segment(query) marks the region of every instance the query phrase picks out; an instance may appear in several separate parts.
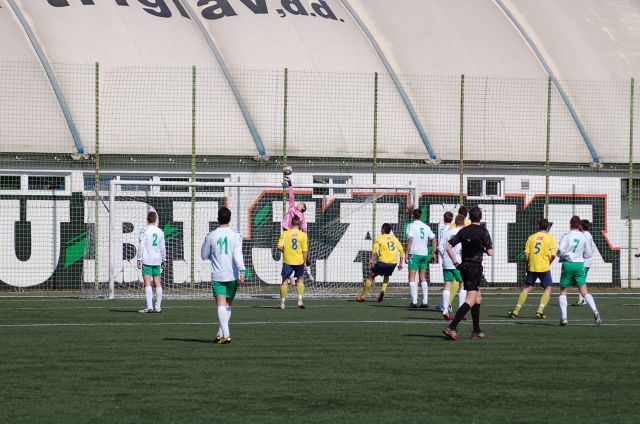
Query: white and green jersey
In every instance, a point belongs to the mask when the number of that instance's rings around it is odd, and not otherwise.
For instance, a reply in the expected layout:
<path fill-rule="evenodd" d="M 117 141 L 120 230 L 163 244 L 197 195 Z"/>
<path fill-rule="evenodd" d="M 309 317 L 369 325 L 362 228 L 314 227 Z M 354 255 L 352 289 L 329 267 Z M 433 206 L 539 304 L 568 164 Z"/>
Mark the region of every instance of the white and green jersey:
<path fill-rule="evenodd" d="M 593 238 L 590 232 L 586 231 L 583 232 L 583 233 L 587 239 L 587 243 L 591 246 L 593 252 Z M 593 256 L 589 256 L 587 259 L 585 256 L 584 265 L 586 268 L 590 268 L 592 264 Z"/>
<path fill-rule="evenodd" d="M 407 253 L 426 256 L 429 254 L 429 241 L 434 239 L 435 235 L 427 224 L 419 220 L 415 220 L 407 226 L 406 233 L 407 238 L 412 240 L 411 250 Z"/>
<path fill-rule="evenodd" d="M 586 236 L 583 232 L 577 230 L 573 230 L 562 235 L 558 248 L 558 256 L 563 262 L 584 263 L 585 259 L 589 258 L 593 255 L 592 240 Z"/>
<path fill-rule="evenodd" d="M 142 228 L 139 235 L 139 245 L 138 249 L 137 260 L 148 266 L 158 266 L 167 260 L 164 232 L 155 225 L 149 225 Z"/>
<path fill-rule="evenodd" d="M 448 241 L 452 238 L 459 232 L 462 227 L 457 227 L 453 228 L 449 228 L 444 231 L 441 238 L 438 243 L 438 252 L 440 255 L 443 269 L 448 270 L 454 269 L 456 268 L 453 262 L 447 253 L 446 248 Z M 462 263 L 461 253 L 462 249 L 462 243 L 458 243 L 457 245 L 453 247 L 453 248 L 457 263 Z"/>
<path fill-rule="evenodd" d="M 229 227 L 221 227 L 207 234 L 201 249 L 201 256 L 203 260 L 210 260 L 212 268 L 212 281 L 225 282 L 236 280 L 238 277 L 238 273 L 245 270 L 242 251 L 242 239 L 240 233 Z"/>

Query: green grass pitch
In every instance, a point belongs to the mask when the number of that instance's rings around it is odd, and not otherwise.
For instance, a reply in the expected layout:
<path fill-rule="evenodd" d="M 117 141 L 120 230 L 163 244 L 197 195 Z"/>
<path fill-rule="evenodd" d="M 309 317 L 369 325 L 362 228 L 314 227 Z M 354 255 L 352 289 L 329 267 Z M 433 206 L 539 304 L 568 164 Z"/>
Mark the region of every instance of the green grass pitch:
<path fill-rule="evenodd" d="M 139 314 L 141 301 L 92 301 L 69 299 L 0 298 L 0 399 L 0 423 L 78 422 L 105 423 L 274 422 L 360 422 L 595 423 L 638 423 L 640 412 L 640 294 L 620 292 L 594 293 L 605 325 L 596 327 L 588 307 L 569 307 L 569 327 L 558 327 L 557 293 L 551 298 L 547 322 L 533 319 L 539 295 L 531 295 L 518 320 L 506 319 L 506 313 L 513 305 L 518 293 L 486 293 L 482 311 L 483 327 L 494 339 L 478 342 L 469 341 L 470 320 L 460 326 L 461 342 L 446 341 L 440 332 L 446 324 L 437 311 L 407 310 L 404 298 L 359 304 L 342 299 L 307 300 L 307 310 L 297 310 L 293 300 L 285 311 L 275 310 L 275 301 L 238 301 L 232 316 L 232 345 L 221 346 L 211 343 L 218 326 L 213 301 L 165 301 L 162 314 Z M 440 292 L 433 291 L 430 302 L 437 303 Z"/>

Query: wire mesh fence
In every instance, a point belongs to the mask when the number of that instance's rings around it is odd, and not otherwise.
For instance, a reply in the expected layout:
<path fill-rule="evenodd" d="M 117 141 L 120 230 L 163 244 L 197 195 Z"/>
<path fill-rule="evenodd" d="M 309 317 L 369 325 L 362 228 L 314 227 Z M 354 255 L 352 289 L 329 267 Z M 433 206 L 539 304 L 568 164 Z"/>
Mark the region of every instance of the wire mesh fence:
<path fill-rule="evenodd" d="M 160 209 L 160 225 L 178 247 L 164 278 L 193 286 L 194 269 L 203 268 L 192 240 L 203 238 L 217 206 L 236 202 L 235 188 L 192 188 L 187 183 L 280 183 L 282 165 L 292 165 L 294 184 L 345 184 L 345 188 L 314 189 L 308 194 L 310 234 L 336 241 L 311 261 L 339 284 L 341 274 L 355 293 L 353 270 L 364 280 L 372 241 L 384 221 L 391 221 L 394 231 L 405 244 L 404 224 L 409 220 L 408 208 L 396 205 L 397 214 L 380 214 L 395 198 L 381 198 L 379 193 L 354 193 L 348 186 L 379 184 L 416 187 L 416 206 L 437 235 L 445 211 L 457 212 L 459 205 L 479 206 L 496 247 L 494 257 L 484 259 L 488 285 L 509 287 L 521 284 L 525 275 L 524 243 L 543 216 L 553 223 L 550 233 L 558 239 L 567 231 L 572 214 L 589 220 L 596 250 L 587 281 L 605 287 L 635 287 L 640 285 L 640 221 L 640 148 L 634 128 L 640 108 L 633 81 L 558 81 L 502 77 L 403 75 L 399 77 L 406 99 L 388 75 L 371 73 L 310 72 L 297 70 L 234 70 L 231 82 L 219 69 L 200 67 L 172 68 L 53 64 L 69 114 L 88 159 L 71 159 L 76 149 L 70 126 L 42 69 L 35 63 L 0 62 L 0 249 L 0 292 L 41 291 L 51 294 L 81 291 L 103 294 L 112 272 L 107 260 L 112 248 L 118 253 L 118 269 L 129 269 L 137 248 L 136 238 L 147 211 Z M 253 284 L 276 291 L 279 255 L 259 253 L 268 246 L 253 246 L 254 209 L 266 197 L 283 200 L 283 191 L 244 190 L 235 223 L 245 238 L 245 260 L 261 268 Z M 110 179 L 184 183 L 185 186 L 159 187 L 123 185 L 120 244 L 110 247 L 108 191 Z M 259 219 L 268 223 L 260 240 L 270 240 L 282 211 L 272 205 Z M 396 273 L 390 292 L 406 293 L 406 273 Z M 443 283 L 441 264 L 431 264 L 428 279 L 435 285 Z M 350 222 L 351 209 L 366 208 L 368 221 Z M 135 267 L 129 271 L 133 288 L 139 276 Z M 555 282 L 559 280 L 560 264 L 551 266 Z M 340 261 L 326 261 L 332 255 L 340 255 Z"/>

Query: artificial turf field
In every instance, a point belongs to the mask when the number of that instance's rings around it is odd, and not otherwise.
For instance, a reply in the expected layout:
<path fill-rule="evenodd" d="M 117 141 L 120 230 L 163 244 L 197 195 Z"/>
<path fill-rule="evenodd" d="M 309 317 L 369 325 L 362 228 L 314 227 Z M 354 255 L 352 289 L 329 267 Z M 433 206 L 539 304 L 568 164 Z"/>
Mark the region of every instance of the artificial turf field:
<path fill-rule="evenodd" d="M 212 344 L 218 324 L 213 301 L 164 301 L 162 314 L 139 314 L 141 301 L 93 301 L 70 299 L 0 298 L 0 422 L 174 423 L 197 422 L 431 422 L 534 423 L 640 423 L 640 293 L 610 292 L 594 295 L 605 324 L 596 328 L 589 307 L 569 307 L 569 327 L 560 328 L 556 294 L 547 309 L 548 321 L 532 319 L 540 295 L 531 295 L 518 320 L 505 318 L 518 293 L 485 293 L 482 311 L 483 329 L 494 338 L 486 341 L 470 341 L 471 321 L 460 326 L 461 342 L 446 341 L 440 332 L 445 325 L 439 312 L 407 309 L 405 298 L 360 304 L 342 299 L 307 300 L 307 310 L 296 310 L 294 300 L 284 312 L 274 308 L 275 301 L 236 301 L 232 321 L 232 345 Z M 437 303 L 439 292 L 431 293 L 432 302 Z"/>

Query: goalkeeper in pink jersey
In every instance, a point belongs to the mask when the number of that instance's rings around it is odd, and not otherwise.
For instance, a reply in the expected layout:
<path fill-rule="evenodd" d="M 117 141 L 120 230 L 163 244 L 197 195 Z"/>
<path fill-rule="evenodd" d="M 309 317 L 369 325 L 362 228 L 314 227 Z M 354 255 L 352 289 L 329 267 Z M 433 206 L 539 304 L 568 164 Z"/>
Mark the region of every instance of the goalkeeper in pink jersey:
<path fill-rule="evenodd" d="M 291 172 L 287 173 L 288 169 L 285 168 L 283 181 L 287 185 L 288 199 L 288 209 L 282 221 L 282 227 L 284 230 L 288 230 L 292 229 L 292 221 L 294 217 L 298 217 L 300 220 L 300 228 L 304 233 L 308 232 L 306 219 L 304 214 L 306 211 L 306 206 L 304 202 L 295 203 L 295 196 L 290 177 L 289 176 Z"/>

